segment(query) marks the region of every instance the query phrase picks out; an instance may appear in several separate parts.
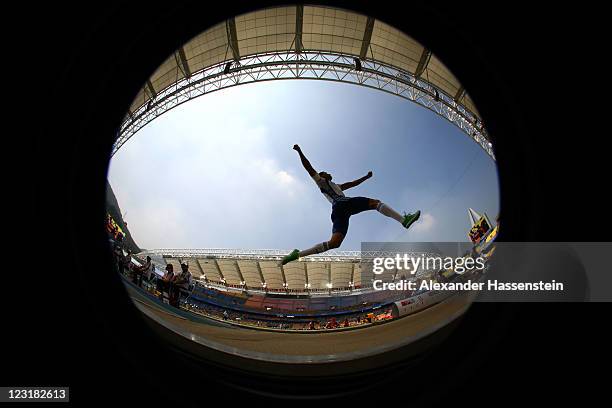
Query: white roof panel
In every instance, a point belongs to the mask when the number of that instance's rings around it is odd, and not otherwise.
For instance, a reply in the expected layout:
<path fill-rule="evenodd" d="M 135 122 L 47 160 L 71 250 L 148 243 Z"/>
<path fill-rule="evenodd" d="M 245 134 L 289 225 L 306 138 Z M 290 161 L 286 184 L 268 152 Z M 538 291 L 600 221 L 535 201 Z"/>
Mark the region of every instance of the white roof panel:
<path fill-rule="evenodd" d="M 318 51 L 338 53 L 355 56 L 360 56 L 368 17 L 349 11 L 319 6 L 303 6 L 302 42 L 304 51 Z M 295 49 L 297 6 L 282 6 L 257 11 L 234 17 L 239 55 L 243 57 L 261 53 L 289 51 Z M 387 24 L 375 19 L 366 59 L 390 65 L 413 74 L 415 74 L 425 48 L 411 37 Z M 233 59 L 233 54 L 229 47 L 227 22 L 224 21 L 207 30 L 186 43 L 183 48 L 190 71 L 193 74 L 210 67 Z M 430 82 L 453 98 L 462 85 L 436 56 L 432 55 L 421 78 Z M 183 78 L 182 62 L 177 63 L 177 56 L 173 53 L 157 70 L 149 80 L 158 94 Z M 134 112 L 149 101 L 150 93 L 145 83 L 129 109 Z M 465 94 L 459 102 L 477 114 L 473 101 Z"/>

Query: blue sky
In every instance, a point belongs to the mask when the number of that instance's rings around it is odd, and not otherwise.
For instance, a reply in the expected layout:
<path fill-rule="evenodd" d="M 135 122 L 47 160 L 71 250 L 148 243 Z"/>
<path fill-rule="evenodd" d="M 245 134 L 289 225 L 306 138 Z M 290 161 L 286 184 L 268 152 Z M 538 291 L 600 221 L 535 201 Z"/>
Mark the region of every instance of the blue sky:
<path fill-rule="evenodd" d="M 479 146 L 452 124 L 426 109 L 399 97 L 375 90 L 348 84 L 306 80 L 283 80 L 233 87 L 195 99 L 161 116 L 130 139 L 112 159 L 109 178 L 132 234 L 142 248 L 305 248 L 328 239 L 331 234 L 330 205 L 302 167 L 293 146 L 297 142 L 316 169 L 328 171 L 338 183 L 359 178 L 371 170 L 375 177 L 344 193 L 350 196 L 363 196 L 380 199 L 398 211 L 422 210 L 422 219 L 407 231 L 396 222 L 372 210 L 351 217 L 350 228 L 341 249 L 359 249 L 362 241 L 466 241 L 469 224 L 467 213 L 468 206 L 495 219 L 499 208 L 499 189 L 495 164 Z"/>

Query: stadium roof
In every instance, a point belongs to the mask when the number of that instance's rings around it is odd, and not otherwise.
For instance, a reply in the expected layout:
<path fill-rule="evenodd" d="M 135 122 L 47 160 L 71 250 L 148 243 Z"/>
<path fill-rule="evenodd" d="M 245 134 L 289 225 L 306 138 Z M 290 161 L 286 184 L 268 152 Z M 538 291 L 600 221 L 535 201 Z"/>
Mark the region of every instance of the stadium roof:
<path fill-rule="evenodd" d="M 476 141 L 494 158 L 490 143 L 479 114 L 471 98 L 459 81 L 432 52 L 407 35 L 379 20 L 352 12 L 328 7 L 300 5 L 266 9 L 241 15 L 222 22 L 200 34 L 181 47 L 159 67 L 139 91 L 120 129 L 113 153 L 138 130 L 162 113 L 195 97 L 230 86 L 262 80 L 299 78 L 332 80 L 356 83 L 394 93 L 427 107 L 453 123 Z"/>

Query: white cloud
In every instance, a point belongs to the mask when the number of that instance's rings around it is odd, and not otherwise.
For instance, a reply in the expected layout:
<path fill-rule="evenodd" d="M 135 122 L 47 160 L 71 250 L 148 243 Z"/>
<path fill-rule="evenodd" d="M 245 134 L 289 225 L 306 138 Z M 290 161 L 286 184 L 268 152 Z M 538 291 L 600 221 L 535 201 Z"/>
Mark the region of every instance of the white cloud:
<path fill-rule="evenodd" d="M 276 173 L 277 179 L 280 183 L 287 185 L 289 185 L 295 183 L 295 178 L 285 171 L 281 170 Z"/>
<path fill-rule="evenodd" d="M 189 223 L 180 207 L 177 207 L 173 202 L 160 198 L 156 200 L 149 200 L 133 206 L 133 210 L 129 215 L 129 226 L 137 242 L 144 248 L 149 249 L 163 247 L 180 247 L 189 246 Z"/>
<path fill-rule="evenodd" d="M 192 111 L 186 117 L 184 112 L 178 111 L 171 121 L 155 121 L 126 145 L 112 161 L 110 180 L 121 204 L 122 210 L 130 213 L 130 228 L 136 240 L 144 247 L 177 247 L 236 246 L 236 241 L 255 247 L 261 246 L 256 240 L 274 239 L 279 228 L 295 229 L 298 217 L 307 179 L 295 176 L 294 170 L 281 165 L 273 152 L 274 146 L 268 128 L 256 118 L 249 122 L 243 116 L 220 122 L 210 112 L 194 121 Z M 294 159 L 288 143 L 286 159 Z"/>
<path fill-rule="evenodd" d="M 418 221 L 415 222 L 411 227 L 412 230 L 419 233 L 428 232 L 432 230 L 437 223 L 437 221 L 434 216 L 428 213 L 423 213 Z"/>
<path fill-rule="evenodd" d="M 277 196 L 281 195 L 285 197 L 292 198 L 304 190 L 304 182 L 298 179 L 287 170 L 281 168 L 277 161 L 268 157 L 258 159 L 253 162 L 254 167 L 253 171 L 249 175 L 251 184 L 255 186 L 260 185 L 262 189 L 271 193 Z"/>

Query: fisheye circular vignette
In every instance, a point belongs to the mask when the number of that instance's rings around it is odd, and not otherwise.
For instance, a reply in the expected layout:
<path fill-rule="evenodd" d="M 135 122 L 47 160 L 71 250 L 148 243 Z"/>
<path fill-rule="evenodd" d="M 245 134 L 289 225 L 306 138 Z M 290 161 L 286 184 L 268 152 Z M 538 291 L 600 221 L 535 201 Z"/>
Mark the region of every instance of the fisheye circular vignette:
<path fill-rule="evenodd" d="M 118 270 L 137 308 L 154 321 L 195 342 L 222 352 L 256 360 L 284 363 L 321 363 L 345 361 L 377 355 L 418 341 L 438 331 L 462 315 L 475 297 L 474 293 L 451 294 L 417 290 L 389 292 L 374 290 L 374 280 L 390 283 L 407 278 L 396 269 L 374 277 L 363 260 L 385 252 L 343 251 L 328 247 L 321 251 L 291 253 L 276 249 L 153 249 L 141 251 L 132 239 L 111 189 L 113 208 L 107 215 L 107 228 L 113 239 Z M 113 156 L 145 126 L 172 109 L 201 96 L 242 84 L 291 79 L 308 79 L 354 84 L 395 95 L 428 109 L 455 126 L 478 145 L 494 161 L 493 146 L 478 112 L 466 90 L 433 53 L 405 34 L 376 19 L 348 11 L 326 7 L 299 5 L 266 9 L 231 18 L 205 31 L 181 47 L 160 66 L 139 92 L 119 129 L 112 151 Z M 496 236 L 498 228 L 487 216 L 469 208 L 469 240 L 484 254 Z M 443 282 L 466 279 L 470 274 L 460 274 L 451 269 L 421 267 L 410 279 L 417 281 L 432 279 Z M 325 174 L 313 172 L 312 176 L 330 202 L 343 201 L 331 185 L 327 190 L 318 184 L 332 181 Z M 382 202 L 368 202 L 385 215 L 394 219 L 395 210 L 381 208 Z M 401 217 L 406 228 L 419 219 L 420 212 Z M 439 253 L 432 246 L 413 252 L 416 257 Z M 298 145 L 294 148 L 304 158 Z"/>

